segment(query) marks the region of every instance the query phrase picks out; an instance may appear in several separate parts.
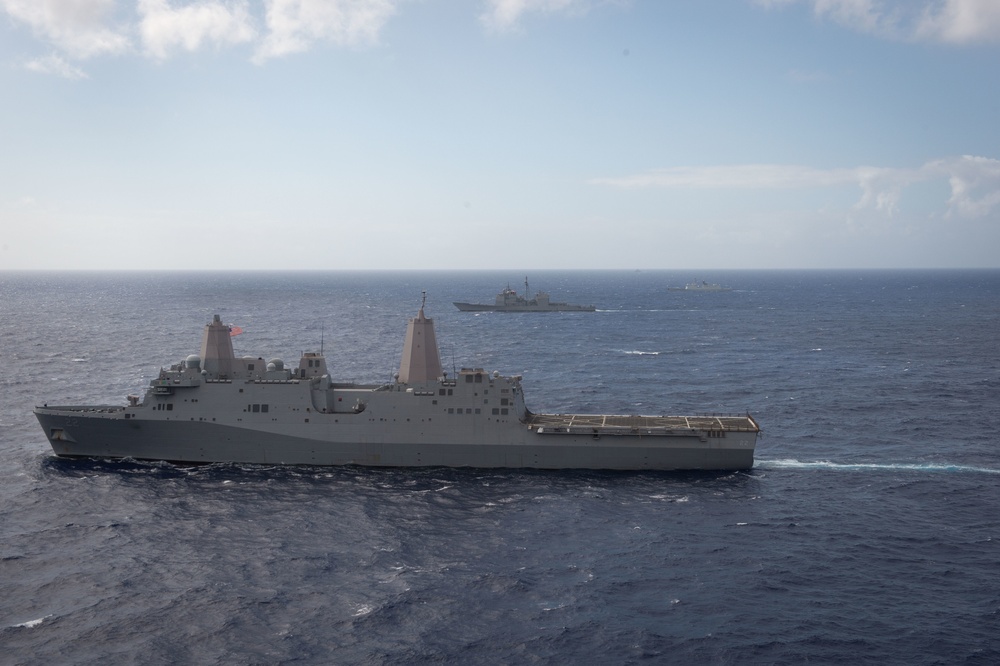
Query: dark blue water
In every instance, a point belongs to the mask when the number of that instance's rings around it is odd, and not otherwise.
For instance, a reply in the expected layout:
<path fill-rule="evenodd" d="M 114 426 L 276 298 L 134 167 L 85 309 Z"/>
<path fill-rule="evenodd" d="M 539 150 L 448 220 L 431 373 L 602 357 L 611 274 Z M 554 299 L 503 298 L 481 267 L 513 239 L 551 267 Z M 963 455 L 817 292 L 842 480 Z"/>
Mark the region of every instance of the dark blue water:
<path fill-rule="evenodd" d="M 783 663 L 996 664 L 1000 653 L 1000 271 L 961 272 L 538 272 L 528 277 L 556 300 L 597 304 L 598 313 L 475 315 L 456 311 L 450 301 L 489 300 L 505 284 L 520 287 L 523 274 L 492 272 L 237 274 L 0 274 L 0 662 L 12 664 L 303 663 Z M 523 376 L 527 400 L 533 411 L 645 413 L 752 412 L 764 429 L 752 472 L 699 474 L 296 468 L 221 465 L 197 466 L 55 459 L 30 411 L 34 403 L 122 403 L 164 367 L 198 351 L 202 328 L 216 312 L 246 331 L 235 339 L 237 353 L 292 360 L 323 345 L 336 379 L 386 381 L 398 366 L 407 317 L 415 315 L 424 289 L 446 367 L 475 366 Z M 665 289 L 696 279 L 727 283 L 733 292 L 685 295 Z"/>

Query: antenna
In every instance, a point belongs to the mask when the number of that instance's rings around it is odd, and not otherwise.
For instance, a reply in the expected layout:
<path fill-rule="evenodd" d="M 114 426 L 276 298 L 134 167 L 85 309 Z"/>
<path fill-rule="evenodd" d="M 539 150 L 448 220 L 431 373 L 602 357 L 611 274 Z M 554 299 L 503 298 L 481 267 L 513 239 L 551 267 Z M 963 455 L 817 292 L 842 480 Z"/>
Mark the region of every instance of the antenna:
<path fill-rule="evenodd" d="M 426 294 L 427 294 L 426 290 L 422 290 L 422 298 L 421 309 L 422 311 L 426 302 Z"/>
<path fill-rule="evenodd" d="M 325 324 L 321 324 L 321 348 L 320 355 L 323 356 L 324 354 L 324 346 L 325 328 Z"/>

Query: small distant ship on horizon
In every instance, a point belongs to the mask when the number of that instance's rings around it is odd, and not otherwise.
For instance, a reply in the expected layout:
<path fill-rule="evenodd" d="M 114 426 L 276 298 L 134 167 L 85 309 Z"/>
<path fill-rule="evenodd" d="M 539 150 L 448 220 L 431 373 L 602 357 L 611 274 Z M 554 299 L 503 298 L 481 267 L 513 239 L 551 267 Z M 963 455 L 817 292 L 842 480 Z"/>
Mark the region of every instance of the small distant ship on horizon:
<path fill-rule="evenodd" d="M 548 293 L 539 290 L 533 298 L 528 299 L 529 289 L 527 276 L 524 283 L 525 289 L 523 297 L 508 285 L 497 295 L 493 304 L 487 304 L 460 302 L 453 302 L 460 311 L 467 312 L 594 312 L 597 308 L 593 305 L 580 305 L 551 301 Z"/>
<path fill-rule="evenodd" d="M 685 291 L 700 292 L 725 292 L 732 291 L 732 288 L 713 283 L 709 283 L 705 281 L 689 283 L 682 287 L 668 287 L 668 291 L 687 292 Z"/>

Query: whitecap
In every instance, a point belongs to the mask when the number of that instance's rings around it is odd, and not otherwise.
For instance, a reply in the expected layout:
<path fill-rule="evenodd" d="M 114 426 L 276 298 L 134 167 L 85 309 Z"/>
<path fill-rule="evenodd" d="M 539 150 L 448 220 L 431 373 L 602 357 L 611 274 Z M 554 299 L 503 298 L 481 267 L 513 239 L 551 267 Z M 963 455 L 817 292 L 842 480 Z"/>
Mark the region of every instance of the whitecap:
<path fill-rule="evenodd" d="M 655 494 L 648 497 L 653 500 L 658 500 L 670 502 L 688 502 L 688 496 L 679 496 L 663 494 Z"/>
<path fill-rule="evenodd" d="M 47 619 L 53 616 L 50 614 L 36 619 L 13 625 L 13 627 L 18 628 L 34 628 L 40 625 Z"/>

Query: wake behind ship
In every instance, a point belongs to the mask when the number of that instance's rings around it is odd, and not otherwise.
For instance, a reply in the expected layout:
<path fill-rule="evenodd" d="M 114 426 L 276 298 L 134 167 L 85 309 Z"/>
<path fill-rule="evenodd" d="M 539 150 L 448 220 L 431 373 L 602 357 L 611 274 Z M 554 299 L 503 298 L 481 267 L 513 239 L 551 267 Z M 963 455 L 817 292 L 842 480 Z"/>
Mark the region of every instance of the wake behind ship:
<path fill-rule="evenodd" d="M 717 416 L 678 416 L 534 414 L 526 406 L 520 376 L 507 376 L 477 368 L 464 368 L 452 378 L 442 371 L 434 326 L 421 307 L 416 317 L 409 319 L 399 372 L 390 384 L 339 383 L 331 379 L 323 353 L 304 352 L 296 368 L 286 368 L 282 360 L 234 356 L 230 328 L 217 316 L 205 327 L 200 353 L 159 372 L 142 397 L 129 396 L 125 406 L 40 406 L 33 410 L 56 455 L 74 457 L 127 458 L 193 463 L 225 462 L 302 465 L 427 466 L 506 468 L 657 470 L 726 470 L 751 468 L 759 427 L 751 415 Z"/>

